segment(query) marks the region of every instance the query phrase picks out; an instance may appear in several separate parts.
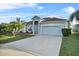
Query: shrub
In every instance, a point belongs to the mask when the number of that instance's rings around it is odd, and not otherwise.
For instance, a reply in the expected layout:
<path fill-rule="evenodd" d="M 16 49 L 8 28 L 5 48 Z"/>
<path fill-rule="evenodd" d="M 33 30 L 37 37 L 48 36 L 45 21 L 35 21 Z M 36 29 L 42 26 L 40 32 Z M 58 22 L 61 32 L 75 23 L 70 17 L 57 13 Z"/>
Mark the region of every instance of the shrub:
<path fill-rule="evenodd" d="M 65 28 L 63 28 L 62 31 L 63 36 L 67 36 L 71 35 L 71 29 Z"/>

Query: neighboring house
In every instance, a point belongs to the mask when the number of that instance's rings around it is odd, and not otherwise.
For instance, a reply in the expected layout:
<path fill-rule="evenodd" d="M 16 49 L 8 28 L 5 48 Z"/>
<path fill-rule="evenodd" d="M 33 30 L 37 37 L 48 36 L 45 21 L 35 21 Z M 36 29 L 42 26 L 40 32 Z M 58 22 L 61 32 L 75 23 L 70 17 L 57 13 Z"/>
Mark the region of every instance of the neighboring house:
<path fill-rule="evenodd" d="M 79 19 L 78 21 L 75 17 L 70 23 L 71 24 L 71 28 L 73 32 L 77 32 L 79 28 Z"/>
<path fill-rule="evenodd" d="M 70 15 L 70 20 L 69 18 L 70 21 L 72 32 L 79 32 L 79 10 L 77 10 Z"/>
<path fill-rule="evenodd" d="M 26 23 L 26 32 L 32 32 L 32 21 L 30 21 Z"/>
<path fill-rule="evenodd" d="M 30 28 L 33 33 L 33 35 L 62 35 L 62 31 L 61 33 L 62 28 L 67 28 L 68 24 L 67 26 L 67 22 L 66 19 L 54 18 L 48 18 L 50 17 L 45 18 L 41 18 L 37 16 L 35 16 L 31 19 L 33 20 L 27 23 L 27 30 L 28 32 Z"/>

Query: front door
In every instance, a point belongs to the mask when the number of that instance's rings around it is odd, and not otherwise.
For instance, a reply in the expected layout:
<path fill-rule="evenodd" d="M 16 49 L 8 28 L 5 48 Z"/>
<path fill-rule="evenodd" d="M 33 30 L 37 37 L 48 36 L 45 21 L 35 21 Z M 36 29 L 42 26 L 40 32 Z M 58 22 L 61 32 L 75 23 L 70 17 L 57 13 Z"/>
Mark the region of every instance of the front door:
<path fill-rule="evenodd" d="M 34 24 L 34 34 L 38 34 L 38 21 L 35 21 Z"/>

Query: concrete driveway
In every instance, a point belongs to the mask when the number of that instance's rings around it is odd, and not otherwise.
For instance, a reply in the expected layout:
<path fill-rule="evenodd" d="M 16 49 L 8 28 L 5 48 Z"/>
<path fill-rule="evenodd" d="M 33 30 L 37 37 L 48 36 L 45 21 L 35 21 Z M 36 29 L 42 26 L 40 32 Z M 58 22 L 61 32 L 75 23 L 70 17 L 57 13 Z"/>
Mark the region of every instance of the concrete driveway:
<path fill-rule="evenodd" d="M 15 48 L 19 50 L 26 51 L 30 51 L 32 54 L 40 56 L 58 56 L 59 54 L 61 44 L 62 40 L 62 37 L 60 36 L 36 36 L 29 38 L 17 41 L 6 44 L 4 44 L 13 48 Z"/>

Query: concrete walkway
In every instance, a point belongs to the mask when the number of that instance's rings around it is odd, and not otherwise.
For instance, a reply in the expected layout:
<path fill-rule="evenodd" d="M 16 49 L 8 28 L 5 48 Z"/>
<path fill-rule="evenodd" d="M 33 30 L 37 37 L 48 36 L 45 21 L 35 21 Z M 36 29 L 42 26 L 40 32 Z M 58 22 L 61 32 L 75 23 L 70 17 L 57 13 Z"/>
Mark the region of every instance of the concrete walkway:
<path fill-rule="evenodd" d="M 0 45 L 0 56 L 34 56 L 34 55 L 27 51 L 26 52 L 22 51 L 19 50 L 5 45 Z"/>
<path fill-rule="evenodd" d="M 21 40 L 10 43 L 4 45 L 9 46 L 11 46 L 9 47 L 15 48 L 19 50 L 25 51 L 29 51 L 33 53 L 32 54 L 36 55 L 45 56 L 58 56 L 59 54 L 61 44 L 62 40 L 62 37 L 60 36 L 37 36 L 33 37 Z"/>
<path fill-rule="evenodd" d="M 0 56 L 33 56 L 31 53 L 25 52 L 20 51 L 11 49 L 0 49 Z"/>

